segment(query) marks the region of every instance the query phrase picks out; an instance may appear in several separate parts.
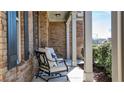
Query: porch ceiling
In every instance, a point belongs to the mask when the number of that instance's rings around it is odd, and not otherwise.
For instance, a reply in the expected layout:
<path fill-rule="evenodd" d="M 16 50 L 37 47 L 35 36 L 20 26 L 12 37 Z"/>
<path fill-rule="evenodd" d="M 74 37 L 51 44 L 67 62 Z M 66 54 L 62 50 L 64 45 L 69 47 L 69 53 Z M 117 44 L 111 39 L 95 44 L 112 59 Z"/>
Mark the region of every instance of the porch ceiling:
<path fill-rule="evenodd" d="M 48 11 L 48 15 L 50 23 L 51 22 L 55 22 L 62 21 L 66 21 L 69 14 L 69 12 L 67 11 Z"/>

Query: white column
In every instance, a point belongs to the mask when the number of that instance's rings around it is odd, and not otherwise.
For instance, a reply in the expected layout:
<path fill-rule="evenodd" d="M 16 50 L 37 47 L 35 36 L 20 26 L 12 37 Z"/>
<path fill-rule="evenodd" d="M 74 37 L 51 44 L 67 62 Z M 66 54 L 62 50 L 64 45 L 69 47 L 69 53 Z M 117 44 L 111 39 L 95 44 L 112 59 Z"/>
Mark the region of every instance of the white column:
<path fill-rule="evenodd" d="M 67 59 L 70 60 L 70 27 L 71 19 L 71 15 L 70 15 L 66 23 L 66 43 L 67 47 L 66 45 L 67 51 Z"/>
<path fill-rule="evenodd" d="M 115 82 L 122 81 L 122 69 L 121 71 L 122 67 L 121 68 L 122 65 L 122 55 L 121 51 L 122 53 L 121 42 L 121 33 L 122 35 L 121 30 L 121 12 L 112 12 L 112 81 Z"/>
<path fill-rule="evenodd" d="M 69 61 L 70 57 L 70 40 L 69 37 L 70 39 L 69 32 L 70 32 L 69 29 L 70 28 L 69 23 L 66 23 L 66 39 L 67 51 L 67 58 Z"/>
<path fill-rule="evenodd" d="M 85 31 L 84 34 L 85 32 L 85 36 L 84 39 L 85 37 L 84 44 L 85 42 L 84 47 L 84 53 L 85 51 L 84 56 L 84 81 L 92 82 L 93 80 L 93 69 L 92 54 L 92 12 L 87 12 L 83 13 L 85 14 L 84 18 L 85 16 L 85 25 L 84 23 L 85 27 Z"/>
<path fill-rule="evenodd" d="M 77 48 L 76 45 L 77 47 L 76 42 L 76 12 L 72 12 L 72 64 L 73 66 L 77 66 Z"/>

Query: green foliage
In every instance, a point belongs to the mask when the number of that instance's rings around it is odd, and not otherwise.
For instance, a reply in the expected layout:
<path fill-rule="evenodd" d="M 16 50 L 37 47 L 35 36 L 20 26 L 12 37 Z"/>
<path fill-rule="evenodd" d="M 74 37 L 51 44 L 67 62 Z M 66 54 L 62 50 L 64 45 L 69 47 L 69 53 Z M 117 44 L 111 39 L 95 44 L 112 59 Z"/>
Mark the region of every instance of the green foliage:
<path fill-rule="evenodd" d="M 106 73 L 107 73 L 109 77 L 111 77 L 111 73 L 112 73 L 111 69 L 112 63 L 112 56 L 111 49 L 112 51 L 111 43 L 109 42 L 105 42 L 105 43 L 98 45 L 94 45 L 93 48 L 93 58 L 97 65 L 97 66 L 104 67 L 106 71 Z"/>

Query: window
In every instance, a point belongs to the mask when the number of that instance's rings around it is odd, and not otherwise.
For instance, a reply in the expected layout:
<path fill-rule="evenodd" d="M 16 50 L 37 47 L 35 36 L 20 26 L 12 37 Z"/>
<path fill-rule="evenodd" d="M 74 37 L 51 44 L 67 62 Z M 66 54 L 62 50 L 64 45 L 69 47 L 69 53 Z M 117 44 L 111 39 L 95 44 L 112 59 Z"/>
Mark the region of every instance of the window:
<path fill-rule="evenodd" d="M 7 12 L 8 26 L 7 24 L 8 28 L 8 37 L 7 35 L 8 41 L 8 69 L 10 69 L 16 66 L 17 64 L 18 55 L 17 54 L 17 29 L 16 24 L 17 26 L 16 19 L 16 12 L 14 11 L 11 11 Z"/>
<path fill-rule="evenodd" d="M 8 41 L 8 69 L 10 69 L 16 66 L 20 61 L 20 56 L 21 58 L 20 53 L 21 53 L 20 50 L 21 49 L 20 44 L 21 46 L 20 41 L 20 13 L 15 11 L 10 11 L 8 12 L 7 13 L 8 27 L 8 37 L 7 35 Z"/>

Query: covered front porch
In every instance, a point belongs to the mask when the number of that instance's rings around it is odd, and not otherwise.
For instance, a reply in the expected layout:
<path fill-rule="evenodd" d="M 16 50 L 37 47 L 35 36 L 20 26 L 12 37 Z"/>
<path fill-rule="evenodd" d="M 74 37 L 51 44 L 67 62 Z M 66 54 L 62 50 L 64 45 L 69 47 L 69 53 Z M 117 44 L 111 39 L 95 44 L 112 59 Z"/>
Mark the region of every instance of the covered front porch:
<path fill-rule="evenodd" d="M 2 60 L 0 62 L 2 67 L 0 67 L 0 81 L 21 81 L 19 82 L 28 81 L 41 81 L 39 80 L 34 79 L 34 76 L 38 69 L 38 64 L 34 50 L 41 48 L 48 47 L 49 47 L 54 49 L 58 57 L 61 57 L 65 59 L 69 67 L 69 72 L 67 73 L 70 78 L 70 82 L 77 81 L 93 81 L 93 73 L 92 52 L 92 13 L 90 12 L 80 12 L 74 11 L 70 12 L 64 11 L 34 11 L 36 12 L 28 11 L 21 12 L 17 11 L 12 11 L 14 12 L 0 12 L 1 15 L 0 20 L 2 20 L 0 25 L 2 25 L 1 33 L 2 37 L 0 39 L 2 43 L 1 44 L 1 58 Z M 80 63 L 80 62 L 84 64 L 84 70 L 76 66 Z M 55 79 L 52 81 L 65 81 L 59 78 L 57 79 L 59 80 Z M 82 61 L 77 61 L 80 60 Z"/>

